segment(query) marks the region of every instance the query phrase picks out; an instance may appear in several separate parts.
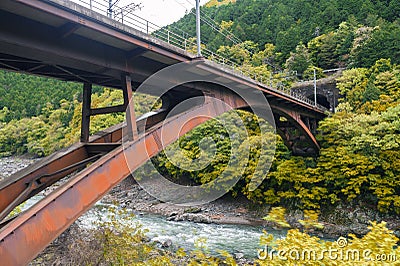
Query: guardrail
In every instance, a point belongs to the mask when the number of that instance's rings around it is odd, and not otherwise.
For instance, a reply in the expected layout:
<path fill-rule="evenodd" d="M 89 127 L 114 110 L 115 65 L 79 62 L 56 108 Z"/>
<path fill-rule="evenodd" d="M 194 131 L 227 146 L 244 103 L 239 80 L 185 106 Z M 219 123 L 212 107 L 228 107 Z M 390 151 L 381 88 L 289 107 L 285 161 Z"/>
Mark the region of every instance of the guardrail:
<path fill-rule="evenodd" d="M 103 15 L 108 16 L 117 21 L 125 25 L 155 37 L 169 44 L 173 45 L 191 53 L 196 53 L 196 43 L 194 38 L 187 33 L 175 27 L 169 26 L 165 27 L 161 27 L 141 17 L 131 13 L 131 11 L 119 6 L 114 5 L 111 13 L 109 9 L 109 0 L 70 0 Z M 271 86 L 266 86 L 267 82 L 271 84 L 272 79 L 263 77 L 263 76 L 251 71 L 245 69 L 236 63 L 208 49 L 202 45 L 201 51 L 203 56 L 207 59 L 213 61 L 234 72 L 235 74 L 243 77 L 252 79 L 260 84 L 286 96 L 292 97 L 299 101 L 316 107 L 322 110 L 327 110 L 327 109 L 304 96 L 294 92 L 283 86 L 279 86 L 275 88 Z"/>

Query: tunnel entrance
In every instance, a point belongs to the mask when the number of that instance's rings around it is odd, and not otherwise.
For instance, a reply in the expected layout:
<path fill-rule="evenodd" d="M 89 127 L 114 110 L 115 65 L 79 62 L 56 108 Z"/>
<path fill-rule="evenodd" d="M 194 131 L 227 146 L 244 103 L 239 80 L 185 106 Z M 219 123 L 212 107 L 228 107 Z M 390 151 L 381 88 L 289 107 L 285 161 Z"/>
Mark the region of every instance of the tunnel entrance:
<path fill-rule="evenodd" d="M 326 96 L 319 94 L 317 94 L 317 104 L 318 104 L 328 109 L 329 110 L 331 110 L 332 107 Z M 307 98 L 313 101 L 314 101 L 314 95 L 309 95 Z"/>

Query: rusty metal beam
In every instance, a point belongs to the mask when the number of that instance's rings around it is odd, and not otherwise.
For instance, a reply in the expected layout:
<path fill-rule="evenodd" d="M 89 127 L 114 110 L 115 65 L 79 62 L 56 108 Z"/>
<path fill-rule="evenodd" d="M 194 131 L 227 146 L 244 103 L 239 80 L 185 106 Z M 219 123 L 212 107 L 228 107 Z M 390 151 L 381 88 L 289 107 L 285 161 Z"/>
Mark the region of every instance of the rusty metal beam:
<path fill-rule="evenodd" d="M 123 74 L 122 79 L 123 84 L 122 84 L 124 96 L 124 100 L 126 104 L 127 108 L 126 110 L 127 132 L 128 132 L 127 136 L 129 140 L 136 140 L 138 137 L 138 128 L 136 122 L 136 118 L 133 99 L 132 94 L 132 88 L 131 79 L 129 75 Z"/>
<path fill-rule="evenodd" d="M 250 88 L 262 91 L 263 92 L 268 95 L 273 96 L 273 98 L 283 102 L 292 103 L 296 105 L 296 106 L 300 106 L 311 111 L 320 115 L 324 115 L 324 111 L 321 110 L 314 106 L 309 105 L 302 102 L 295 98 L 293 98 L 283 93 L 278 90 L 268 87 L 264 84 L 262 84 L 251 79 L 249 77 L 237 75 L 233 70 L 227 70 L 223 68 L 219 65 L 213 62 L 209 61 L 205 61 L 201 64 L 198 64 L 198 67 L 201 69 L 214 74 L 218 76 L 222 76 L 240 84 L 248 86 Z M 228 72 L 231 75 L 227 75 Z"/>
<path fill-rule="evenodd" d="M 148 51 L 142 47 L 138 47 L 130 51 L 126 54 L 127 59 L 130 60 L 131 60 L 142 55 L 146 52 Z"/>
<path fill-rule="evenodd" d="M 8 208 L 9 206 L 21 203 L 42 190 L 35 190 L 15 201 L 18 197 L 26 191 L 28 185 L 39 177 L 53 173 L 55 173 L 72 165 L 88 158 L 89 156 L 87 149 L 83 143 L 78 143 L 66 149 L 62 150 L 42 159 L 42 160 L 35 164 L 31 165 L 24 169 L 12 175 L 0 183 L 0 213 L 5 214 L 4 210 Z M 107 130 L 90 137 L 89 141 L 92 143 L 108 143 L 121 141 L 122 135 L 122 123 Z M 75 171 L 75 169 L 70 169 L 58 175 L 59 179 Z"/>
<path fill-rule="evenodd" d="M 58 28 L 60 38 L 65 38 L 72 34 L 81 27 L 81 25 L 76 23 L 67 22 L 67 23 L 59 27 L 59 30 Z"/>
<path fill-rule="evenodd" d="M 47 181 L 46 186 L 50 185 L 56 181 L 75 171 L 77 168 L 71 168 L 72 165 L 82 162 L 88 158 L 99 153 L 107 153 L 121 144 L 123 124 L 118 124 L 106 130 L 89 137 L 88 143 L 82 143 L 76 144 L 68 148 L 43 159 L 38 163 L 30 166 L 16 173 L 0 183 L 0 221 L 9 213 L 11 209 L 44 189 L 44 187 L 32 189 L 30 188 L 38 178 L 51 175 L 54 179 Z M 149 128 L 162 121 L 166 115 L 166 110 L 161 109 L 150 113 L 144 116 L 137 121 L 137 125 L 142 133 L 145 128 Z"/>
<path fill-rule="evenodd" d="M 119 112 L 125 112 L 126 108 L 126 106 L 124 105 L 116 105 L 118 106 L 114 106 L 99 108 L 91 109 L 90 111 L 90 115 L 94 115 L 107 114 Z"/>
<path fill-rule="evenodd" d="M 314 151 L 313 154 L 315 155 L 319 153 L 320 147 L 314 135 L 311 131 L 311 128 L 308 127 L 301 118 L 301 116 L 298 112 L 274 105 L 273 104 L 272 108 L 275 113 L 278 113 L 286 118 L 287 118 L 291 125 L 292 125 L 300 131 L 302 136 L 304 136 L 307 142 Z M 289 136 L 287 136 L 287 132 L 282 131 L 284 130 L 279 130 L 278 133 L 283 133 L 282 138 L 287 140 L 286 141 L 285 143 L 290 143 L 290 139 L 285 139 Z M 289 148 L 294 148 L 294 145 L 290 144 Z"/>
<path fill-rule="evenodd" d="M 86 143 L 88 142 L 90 133 L 90 125 L 91 105 L 92 84 L 88 83 L 85 83 L 83 87 L 83 92 L 82 109 L 81 130 L 81 139 L 80 137 L 81 142 Z"/>

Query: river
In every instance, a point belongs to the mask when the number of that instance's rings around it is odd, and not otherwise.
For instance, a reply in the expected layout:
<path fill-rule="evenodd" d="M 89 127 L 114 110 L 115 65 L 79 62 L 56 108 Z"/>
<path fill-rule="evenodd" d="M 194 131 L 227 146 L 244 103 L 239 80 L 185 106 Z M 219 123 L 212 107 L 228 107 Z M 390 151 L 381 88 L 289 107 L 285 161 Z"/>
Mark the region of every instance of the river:
<path fill-rule="evenodd" d="M 273 234 L 277 239 L 285 236 L 286 232 L 260 226 L 216 224 L 197 223 L 186 221 L 169 221 L 163 216 L 141 212 L 135 214 L 134 221 L 138 222 L 149 231 L 145 234 L 150 240 L 159 243 L 168 243 L 169 248 L 174 249 L 183 248 L 187 251 L 194 250 L 196 241 L 205 239 L 205 245 L 208 251 L 213 255 L 217 255 L 219 250 L 224 250 L 235 256 L 250 258 L 255 258 L 257 255 L 257 249 L 262 248 L 259 244 L 263 229 Z M 79 226 L 88 227 L 93 226 L 93 222 L 100 217 L 106 217 L 109 204 L 99 201 L 91 210 L 78 219 Z M 9 157 L 7 158 L 1 158 L 3 173 L 7 166 L 7 171 L 5 178 L 11 173 L 28 165 L 31 161 L 18 158 Z M 42 192 L 24 203 L 21 209 L 25 210 L 30 207 L 44 197 Z"/>
<path fill-rule="evenodd" d="M 272 228 L 266 228 L 262 226 L 236 225 L 196 223 L 187 221 L 168 221 L 164 216 L 146 213 L 135 213 L 132 222 L 138 222 L 142 225 L 143 229 L 148 229 L 146 235 L 151 241 L 159 243 L 159 247 L 164 243 L 168 243 L 169 248 L 175 250 L 182 248 L 186 251 L 194 250 L 196 241 L 206 239 L 205 248 L 213 255 L 218 255 L 218 250 L 224 250 L 229 252 L 230 254 L 245 258 L 252 259 L 257 257 L 257 250 L 261 247 L 259 243 L 261 234 L 264 229 L 278 238 L 285 237 L 286 231 L 282 230 L 276 230 Z M 99 217 L 107 217 L 110 204 L 106 204 L 99 200 L 94 207 L 78 219 L 78 225 L 87 228 L 93 227 L 94 222 L 99 221 Z M 27 209 L 41 199 L 43 196 L 39 195 L 34 197 L 29 200 L 22 206 L 22 210 Z"/>

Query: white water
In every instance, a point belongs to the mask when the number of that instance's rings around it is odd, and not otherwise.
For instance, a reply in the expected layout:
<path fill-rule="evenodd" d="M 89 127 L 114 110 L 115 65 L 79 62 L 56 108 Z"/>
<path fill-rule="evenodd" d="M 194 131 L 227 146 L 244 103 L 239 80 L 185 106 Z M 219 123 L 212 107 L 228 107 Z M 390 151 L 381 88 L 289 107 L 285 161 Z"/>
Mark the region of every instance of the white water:
<path fill-rule="evenodd" d="M 152 241 L 162 243 L 170 240 L 172 243 L 171 249 L 175 250 L 179 248 L 183 248 L 187 251 L 195 250 L 195 243 L 202 238 L 206 240 L 205 248 L 213 255 L 218 255 L 218 250 L 224 250 L 233 255 L 236 253 L 241 253 L 247 258 L 257 258 L 257 249 L 262 248 L 260 244 L 260 237 L 264 229 L 271 233 L 277 238 L 282 238 L 286 236 L 286 231 L 280 231 L 270 228 L 263 228 L 262 226 L 234 225 L 226 225 L 212 224 L 196 223 L 185 221 L 175 222 L 177 221 L 168 221 L 165 217 L 152 214 L 136 214 L 134 218 L 134 222 L 139 222 L 143 227 L 141 228 L 150 230 L 146 234 Z M 100 202 L 93 208 L 79 219 L 80 223 L 85 226 L 91 226 L 96 219 L 100 216 L 105 217 L 107 212 L 107 208 L 111 205 L 105 205 Z"/>

